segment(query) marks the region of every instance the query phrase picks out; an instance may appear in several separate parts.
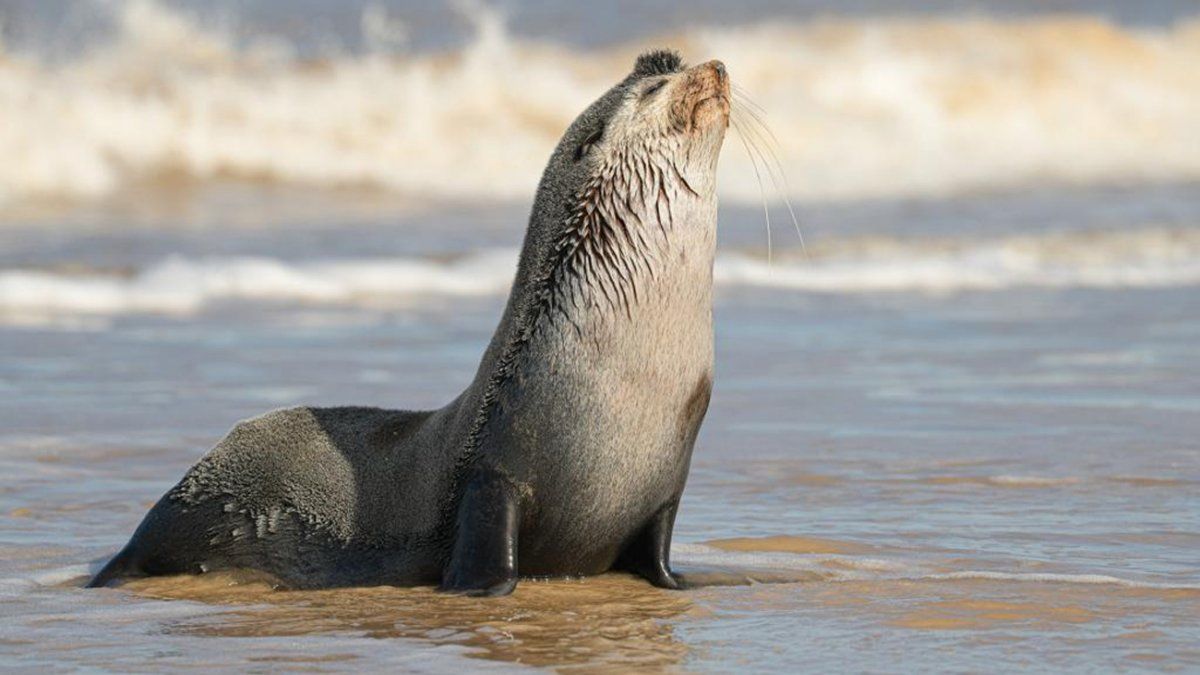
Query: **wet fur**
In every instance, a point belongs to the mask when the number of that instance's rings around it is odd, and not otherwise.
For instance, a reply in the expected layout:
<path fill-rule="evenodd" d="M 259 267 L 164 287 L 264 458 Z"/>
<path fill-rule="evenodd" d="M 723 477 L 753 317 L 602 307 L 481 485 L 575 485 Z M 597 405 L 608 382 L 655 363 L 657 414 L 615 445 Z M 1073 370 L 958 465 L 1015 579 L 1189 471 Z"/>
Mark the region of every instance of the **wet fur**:
<path fill-rule="evenodd" d="M 409 585 L 441 581 L 450 590 L 510 591 L 516 574 L 542 576 L 595 574 L 619 565 L 662 585 L 677 586 L 666 560 L 674 514 L 685 483 L 693 445 L 708 404 L 712 369 L 711 280 L 716 214 L 713 175 L 724 127 L 696 132 L 704 91 L 719 87 L 724 71 L 684 68 L 670 51 L 641 56 L 630 75 L 587 109 L 565 132 L 540 182 L 514 285 L 504 315 L 470 388 L 437 411 L 393 411 L 374 408 L 299 408 L 277 411 L 239 424 L 152 508 L 126 547 L 94 578 L 93 587 L 126 577 L 245 568 L 267 572 L 288 586 L 303 588 L 382 584 Z M 663 101 L 641 93 L 657 78 L 671 78 Z M 580 150 L 593 137 L 599 146 L 580 159 Z M 507 528 L 509 541 L 489 540 Z"/>

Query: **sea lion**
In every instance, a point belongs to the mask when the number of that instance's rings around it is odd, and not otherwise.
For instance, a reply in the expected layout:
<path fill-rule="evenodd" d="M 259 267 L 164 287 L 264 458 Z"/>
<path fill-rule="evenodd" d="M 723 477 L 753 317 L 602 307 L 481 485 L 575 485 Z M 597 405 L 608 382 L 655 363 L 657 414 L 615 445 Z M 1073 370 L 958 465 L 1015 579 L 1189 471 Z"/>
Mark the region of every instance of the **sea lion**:
<path fill-rule="evenodd" d="M 657 51 L 641 55 L 630 74 L 585 110 L 568 128 L 552 155 L 538 187 L 510 299 L 472 384 L 456 400 L 435 411 L 402 411 L 365 407 L 286 409 L 241 422 L 151 509 L 127 545 L 89 583 L 93 587 L 130 577 L 246 568 L 267 573 L 292 588 L 439 583 L 442 590 L 473 595 L 507 595 L 520 577 L 582 576 L 621 568 L 664 588 L 682 587 L 669 565 L 670 538 L 694 443 L 709 403 L 713 369 L 712 279 L 716 226 L 715 168 L 730 116 L 729 78 L 717 60 L 687 68 L 675 52 Z"/>

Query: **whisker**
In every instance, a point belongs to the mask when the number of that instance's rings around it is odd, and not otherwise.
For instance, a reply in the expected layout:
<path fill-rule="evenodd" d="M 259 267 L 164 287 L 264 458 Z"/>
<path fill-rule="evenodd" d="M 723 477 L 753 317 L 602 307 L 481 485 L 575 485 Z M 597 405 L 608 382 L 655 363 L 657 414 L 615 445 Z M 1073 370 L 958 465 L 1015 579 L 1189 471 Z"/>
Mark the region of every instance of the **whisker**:
<path fill-rule="evenodd" d="M 731 83 L 732 90 L 735 97 L 739 98 L 746 106 L 754 109 L 765 114 L 765 110 L 761 106 L 751 99 L 747 91 L 742 87 L 736 83 Z"/>
<path fill-rule="evenodd" d="M 767 114 L 763 108 L 753 101 L 743 92 L 736 92 L 735 99 L 746 107 L 743 111 L 750 118 L 777 144 L 779 143 L 778 139 L 770 128 L 766 123 L 764 119 Z"/>
<path fill-rule="evenodd" d="M 738 111 L 742 113 L 740 123 L 737 127 L 740 135 L 751 136 L 764 146 L 770 155 L 769 159 L 759 147 L 760 156 L 776 191 L 782 198 L 792 221 L 804 255 L 808 255 L 806 243 L 793 206 L 790 200 L 790 185 L 782 163 L 775 149 L 780 144 L 770 128 L 755 109 L 762 111 L 761 107 L 751 101 L 745 93 L 738 89 L 735 95 L 736 101 L 746 105 L 738 107 Z"/>
<path fill-rule="evenodd" d="M 747 94 L 739 93 L 735 95 L 735 100 L 744 107 L 740 112 L 744 113 L 748 122 L 753 122 L 758 130 L 762 132 L 775 146 L 780 146 L 779 140 L 765 120 L 767 114 L 765 110 L 748 98 Z"/>
<path fill-rule="evenodd" d="M 790 200 L 790 185 L 783 167 L 782 163 L 772 145 L 764 139 L 760 139 L 770 154 L 770 163 L 765 157 L 763 160 L 776 191 L 781 197 L 788 211 L 803 252 L 807 255 L 806 243 L 793 206 Z"/>
<path fill-rule="evenodd" d="M 767 253 L 768 267 L 773 261 L 772 238 L 771 234 L 769 206 L 765 196 L 765 191 L 757 161 L 747 138 L 747 134 L 744 129 L 744 124 L 735 116 L 730 116 L 731 122 L 751 162 L 758 184 L 764 212 L 767 240 Z"/>

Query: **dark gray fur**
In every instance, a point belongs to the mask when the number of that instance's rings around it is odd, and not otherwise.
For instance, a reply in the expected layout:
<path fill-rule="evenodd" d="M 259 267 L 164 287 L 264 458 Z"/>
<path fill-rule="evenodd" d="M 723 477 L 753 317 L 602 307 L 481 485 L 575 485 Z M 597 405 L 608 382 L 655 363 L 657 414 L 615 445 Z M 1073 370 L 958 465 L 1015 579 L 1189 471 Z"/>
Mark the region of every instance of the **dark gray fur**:
<path fill-rule="evenodd" d="M 622 566 L 666 587 L 679 586 L 667 565 L 670 531 L 711 387 L 711 271 L 716 202 L 709 184 L 721 138 L 715 132 L 705 137 L 700 163 L 684 159 L 677 124 L 631 125 L 639 90 L 656 77 L 695 84 L 671 51 L 642 55 L 631 74 L 584 111 L 565 132 L 540 181 L 509 302 L 471 386 L 439 411 L 398 411 L 360 407 L 283 409 L 240 423 L 152 508 L 126 547 L 91 581 L 94 587 L 127 577 L 247 568 L 268 572 L 291 588 L 442 582 L 451 591 L 502 593 L 511 590 L 516 575 L 583 575 Z M 602 159 L 579 155 L 581 147 L 601 131 L 613 133 Z M 640 203 L 621 203 L 635 173 Z M 619 115 L 623 129 L 607 129 Z"/>

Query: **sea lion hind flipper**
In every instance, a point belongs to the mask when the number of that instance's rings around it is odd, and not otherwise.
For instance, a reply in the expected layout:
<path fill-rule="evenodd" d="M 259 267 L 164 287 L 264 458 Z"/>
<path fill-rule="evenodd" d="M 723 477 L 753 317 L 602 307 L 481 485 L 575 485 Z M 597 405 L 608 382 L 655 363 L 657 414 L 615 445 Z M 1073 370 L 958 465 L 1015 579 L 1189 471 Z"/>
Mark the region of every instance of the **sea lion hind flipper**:
<path fill-rule="evenodd" d="M 493 471 L 481 470 L 468 483 L 458 510 L 457 527 L 452 555 L 444 573 L 439 590 L 469 596 L 501 596 L 510 594 L 517 584 L 517 547 L 520 517 L 519 491 L 507 478 Z"/>
<path fill-rule="evenodd" d="M 674 522 L 678 506 L 678 499 L 663 507 L 653 515 L 646 525 L 623 550 L 614 568 L 630 572 L 644 578 L 654 586 L 674 590 L 681 590 L 687 587 L 681 576 L 671 571 L 669 561 L 670 545 Z"/>
<path fill-rule="evenodd" d="M 85 588 L 100 588 L 108 586 L 115 581 L 141 575 L 135 560 L 135 555 L 132 545 L 127 545 L 104 565 L 85 586 Z"/>

